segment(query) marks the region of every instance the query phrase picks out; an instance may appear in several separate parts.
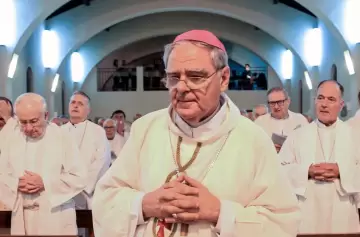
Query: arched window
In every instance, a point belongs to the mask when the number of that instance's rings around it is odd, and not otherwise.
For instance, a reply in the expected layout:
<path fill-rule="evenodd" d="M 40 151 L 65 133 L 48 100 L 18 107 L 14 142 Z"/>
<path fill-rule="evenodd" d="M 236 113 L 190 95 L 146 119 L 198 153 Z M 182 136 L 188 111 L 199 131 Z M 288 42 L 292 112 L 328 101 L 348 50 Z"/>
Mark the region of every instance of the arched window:
<path fill-rule="evenodd" d="M 337 67 L 334 63 L 331 68 L 331 78 L 329 79 L 337 81 Z"/>
<path fill-rule="evenodd" d="M 62 113 L 63 115 L 66 114 L 65 103 L 65 83 L 66 82 L 62 81 L 61 88 L 61 103 Z"/>
<path fill-rule="evenodd" d="M 34 91 L 33 82 L 33 72 L 31 67 L 30 66 L 27 68 L 26 79 L 26 91 L 28 92 L 32 92 Z"/>

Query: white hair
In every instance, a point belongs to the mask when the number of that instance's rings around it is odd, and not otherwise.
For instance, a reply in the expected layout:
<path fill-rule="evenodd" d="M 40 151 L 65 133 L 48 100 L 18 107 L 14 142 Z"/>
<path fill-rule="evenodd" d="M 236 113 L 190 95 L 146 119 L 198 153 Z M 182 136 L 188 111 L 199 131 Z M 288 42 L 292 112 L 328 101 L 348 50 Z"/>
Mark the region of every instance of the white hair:
<path fill-rule="evenodd" d="M 263 107 L 264 108 L 265 108 L 267 114 L 268 112 L 268 107 L 264 104 L 260 104 L 256 106 L 255 106 L 252 111 L 254 112 L 252 113 L 255 113 L 257 108 Z"/>
<path fill-rule="evenodd" d="M 103 124 L 103 127 L 105 127 L 106 123 L 109 122 L 113 123 L 113 124 L 116 129 L 117 125 L 117 121 L 116 121 L 112 119 L 106 119 Z"/>
<path fill-rule="evenodd" d="M 168 60 L 171 53 L 174 48 L 178 45 L 185 42 L 189 42 L 197 46 L 206 48 L 210 51 L 210 55 L 214 66 L 217 69 L 221 69 L 228 65 L 228 56 L 226 52 L 218 48 L 208 44 L 201 42 L 188 40 L 184 40 L 179 42 L 167 44 L 164 48 L 163 63 L 164 61 L 165 68 L 167 68 Z"/>
<path fill-rule="evenodd" d="M 41 95 L 34 93 L 25 93 L 21 95 L 15 100 L 14 107 L 15 113 L 16 113 L 18 105 L 25 104 L 23 103 L 31 104 L 35 104 L 40 106 L 41 110 L 40 112 L 46 113 L 47 111 L 47 104 L 45 99 Z"/>

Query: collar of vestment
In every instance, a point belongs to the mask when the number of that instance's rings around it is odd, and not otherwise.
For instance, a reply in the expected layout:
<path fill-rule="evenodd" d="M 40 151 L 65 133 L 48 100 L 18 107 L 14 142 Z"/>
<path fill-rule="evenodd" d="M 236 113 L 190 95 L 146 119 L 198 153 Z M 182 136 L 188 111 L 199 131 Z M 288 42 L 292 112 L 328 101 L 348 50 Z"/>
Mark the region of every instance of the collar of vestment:
<path fill-rule="evenodd" d="M 330 129 L 328 130 L 335 129 L 336 127 L 336 125 L 339 119 L 337 117 L 337 119 L 334 123 L 329 126 L 327 126 L 323 123 L 317 119 L 316 122 L 318 128 L 323 129 Z"/>
<path fill-rule="evenodd" d="M 80 122 L 80 123 L 75 124 L 69 123 L 75 128 L 85 128 L 87 121 L 86 119 L 85 121 Z"/>
<path fill-rule="evenodd" d="M 202 142 L 211 140 L 215 140 L 227 134 L 236 126 L 237 122 L 236 118 L 240 118 L 240 112 L 234 103 L 230 99 L 227 95 L 223 93 L 220 99 L 220 109 L 208 119 L 204 120 L 199 126 L 193 127 L 186 123 L 174 110 L 170 105 L 169 110 L 169 129 L 174 133 L 180 136 L 184 137 L 189 138 L 195 141 Z"/>

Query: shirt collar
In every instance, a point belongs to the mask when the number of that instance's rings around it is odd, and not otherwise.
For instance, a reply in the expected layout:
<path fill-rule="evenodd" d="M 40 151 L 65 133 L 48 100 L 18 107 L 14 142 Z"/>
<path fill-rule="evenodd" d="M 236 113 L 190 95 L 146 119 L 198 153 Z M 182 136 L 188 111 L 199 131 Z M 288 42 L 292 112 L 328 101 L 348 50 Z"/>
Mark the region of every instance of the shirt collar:
<path fill-rule="evenodd" d="M 193 127 L 191 126 L 187 123 L 174 111 L 173 112 L 173 120 L 174 122 L 180 130 L 188 136 L 188 137 L 197 138 L 204 134 L 212 132 L 221 125 L 224 120 L 226 116 L 227 110 L 227 106 L 225 102 L 225 98 L 221 95 L 220 102 L 220 109 L 216 111 L 213 115 L 201 122 L 199 126 Z"/>

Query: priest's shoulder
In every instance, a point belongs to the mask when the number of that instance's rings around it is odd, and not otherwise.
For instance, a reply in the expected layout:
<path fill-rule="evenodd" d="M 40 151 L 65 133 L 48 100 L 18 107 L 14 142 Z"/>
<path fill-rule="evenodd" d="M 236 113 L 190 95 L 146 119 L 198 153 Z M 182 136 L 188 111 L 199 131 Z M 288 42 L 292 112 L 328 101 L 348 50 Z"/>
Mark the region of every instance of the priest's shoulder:
<path fill-rule="evenodd" d="M 265 131 L 259 124 L 255 123 L 251 120 L 245 117 L 241 116 L 239 117 L 238 123 L 236 127 L 236 130 L 240 133 L 245 135 L 249 138 L 250 135 L 257 136 L 261 136 L 268 137 L 268 135 Z M 266 115 L 261 116 L 262 117 Z M 259 116 L 258 120 L 260 118 Z"/>
<path fill-rule="evenodd" d="M 268 113 L 263 115 L 262 115 L 255 119 L 254 122 L 257 124 L 262 124 L 267 123 L 270 119 L 270 113 Z"/>

